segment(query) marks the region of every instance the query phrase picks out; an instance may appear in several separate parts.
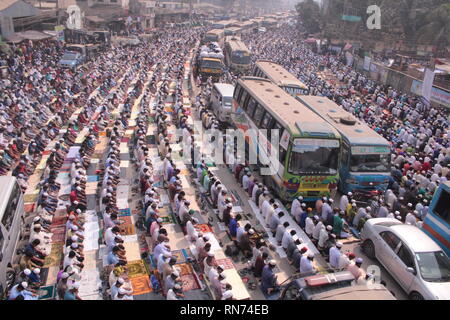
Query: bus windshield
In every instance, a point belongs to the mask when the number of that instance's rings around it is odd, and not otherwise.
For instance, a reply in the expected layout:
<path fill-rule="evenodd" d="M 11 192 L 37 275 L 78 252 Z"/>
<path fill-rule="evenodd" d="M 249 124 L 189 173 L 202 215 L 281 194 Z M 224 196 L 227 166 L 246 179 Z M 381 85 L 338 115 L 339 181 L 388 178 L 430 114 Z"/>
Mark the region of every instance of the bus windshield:
<path fill-rule="evenodd" d="M 352 154 L 350 161 L 350 172 L 390 172 L 390 154 L 360 154 L 356 155 Z"/>
<path fill-rule="evenodd" d="M 339 150 L 339 141 L 335 140 L 310 140 L 315 142 L 316 145 L 311 145 L 310 143 L 301 145 L 293 145 L 289 163 L 289 173 L 296 175 L 304 174 L 317 175 L 333 175 L 337 174 Z M 322 144 L 324 145 L 317 145 Z"/>
<path fill-rule="evenodd" d="M 219 38 L 217 35 L 212 35 L 213 34 L 209 35 L 206 35 L 204 39 L 205 42 L 218 42 Z"/>
<path fill-rule="evenodd" d="M 232 53 L 232 62 L 238 64 L 250 64 L 251 60 L 251 58 L 249 54 L 247 52 L 243 51 L 236 51 Z"/>
<path fill-rule="evenodd" d="M 308 89 L 303 88 L 295 86 L 284 86 L 283 89 L 285 91 L 293 96 L 300 95 L 307 95 L 309 94 Z"/>
<path fill-rule="evenodd" d="M 218 60 L 202 60 L 201 63 L 201 67 L 203 68 L 220 69 L 222 68 L 221 62 Z"/>

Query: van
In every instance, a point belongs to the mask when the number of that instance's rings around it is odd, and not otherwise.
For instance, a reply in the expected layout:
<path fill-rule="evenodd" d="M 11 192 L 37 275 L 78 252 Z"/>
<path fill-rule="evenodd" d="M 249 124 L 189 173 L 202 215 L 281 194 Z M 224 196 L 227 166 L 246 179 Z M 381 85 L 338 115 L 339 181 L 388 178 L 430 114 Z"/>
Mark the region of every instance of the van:
<path fill-rule="evenodd" d="M 230 122 L 231 120 L 232 98 L 233 100 L 234 87 L 233 85 L 224 83 L 215 83 L 212 89 L 211 93 L 211 97 L 210 104 L 213 112 L 220 122 Z"/>
<path fill-rule="evenodd" d="M 21 230 L 24 225 L 24 210 L 23 195 L 20 187 L 17 182 L 16 178 L 12 176 L 0 177 L 0 297 L 9 285 L 8 280 L 9 275 L 7 271 L 8 269 L 8 265 L 14 263 L 13 259 L 16 251 Z"/>

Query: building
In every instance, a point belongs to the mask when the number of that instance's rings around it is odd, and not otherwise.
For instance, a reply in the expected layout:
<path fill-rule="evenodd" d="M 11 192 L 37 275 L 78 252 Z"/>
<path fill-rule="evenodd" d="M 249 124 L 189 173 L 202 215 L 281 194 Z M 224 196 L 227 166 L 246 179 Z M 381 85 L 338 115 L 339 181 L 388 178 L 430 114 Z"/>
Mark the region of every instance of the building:
<path fill-rule="evenodd" d="M 31 24 L 39 20 L 40 19 L 34 20 L 41 14 L 40 10 L 28 3 L 24 1 L 20 0 L 0 0 L 0 32 L 3 37 L 7 38 L 13 35 L 17 28 L 22 28 L 24 25 Z"/>

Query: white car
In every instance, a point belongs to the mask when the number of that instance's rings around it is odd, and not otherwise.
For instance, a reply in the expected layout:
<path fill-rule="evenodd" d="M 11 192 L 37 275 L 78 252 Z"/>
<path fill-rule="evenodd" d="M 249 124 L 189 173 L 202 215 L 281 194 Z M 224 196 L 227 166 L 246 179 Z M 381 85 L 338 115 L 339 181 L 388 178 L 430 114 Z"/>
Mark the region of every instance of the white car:
<path fill-rule="evenodd" d="M 410 299 L 417 300 L 450 300 L 450 260 L 443 251 L 431 238 L 418 228 L 410 225 L 406 225 L 395 219 L 385 218 L 375 218 L 367 220 L 361 233 L 362 242 L 362 249 L 369 258 L 376 258 L 380 262 L 407 293 Z"/>

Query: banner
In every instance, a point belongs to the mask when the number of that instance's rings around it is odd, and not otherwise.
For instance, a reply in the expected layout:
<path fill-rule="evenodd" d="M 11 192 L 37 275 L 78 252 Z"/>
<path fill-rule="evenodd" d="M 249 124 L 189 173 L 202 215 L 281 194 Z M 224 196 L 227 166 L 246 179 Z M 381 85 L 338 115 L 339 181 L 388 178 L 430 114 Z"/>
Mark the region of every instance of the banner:
<path fill-rule="evenodd" d="M 425 100 L 429 102 L 431 98 L 431 93 L 433 85 L 435 75 L 434 70 L 433 70 L 426 68 L 425 70 L 424 83 L 423 81 L 422 92 L 422 96 L 423 96 Z"/>
<path fill-rule="evenodd" d="M 442 89 L 434 87 L 432 87 L 431 92 L 431 96 L 430 100 L 433 102 L 440 104 L 449 108 L 450 108 L 450 92 L 442 90 Z M 413 80 L 413 82 L 411 86 L 411 92 L 417 95 L 422 95 L 422 82 L 418 80 Z"/>
<path fill-rule="evenodd" d="M 366 71 L 370 71 L 371 57 L 365 56 L 364 58 L 364 62 L 363 69 Z"/>

